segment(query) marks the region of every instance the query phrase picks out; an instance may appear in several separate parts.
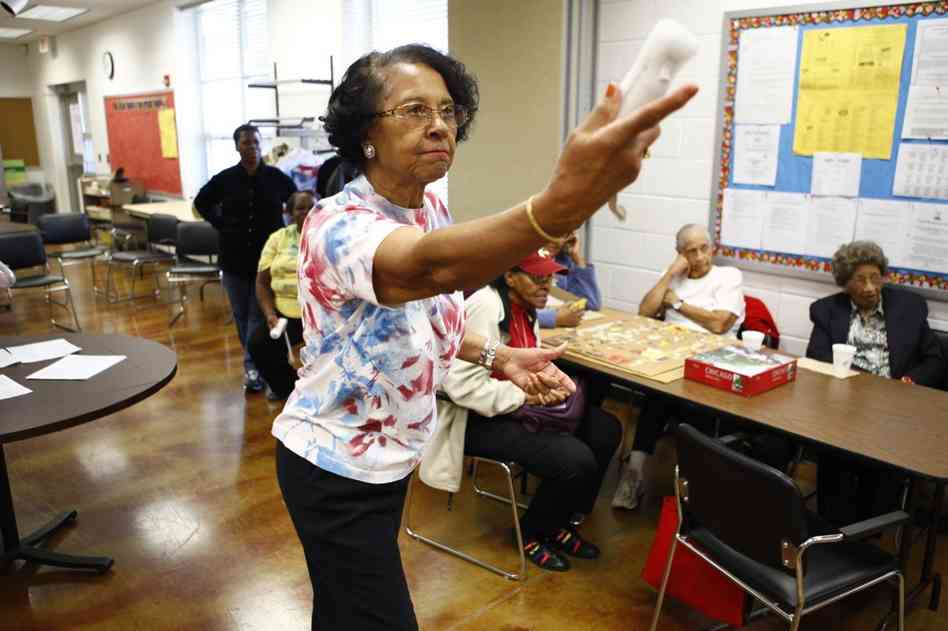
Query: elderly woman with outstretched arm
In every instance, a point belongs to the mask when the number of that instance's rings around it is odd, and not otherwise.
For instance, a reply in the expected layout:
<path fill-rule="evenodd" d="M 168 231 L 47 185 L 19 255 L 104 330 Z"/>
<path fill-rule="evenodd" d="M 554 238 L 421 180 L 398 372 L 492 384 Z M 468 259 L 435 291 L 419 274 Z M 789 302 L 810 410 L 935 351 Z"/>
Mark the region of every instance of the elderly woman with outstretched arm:
<path fill-rule="evenodd" d="M 637 178 L 646 149 L 659 137 L 658 123 L 693 97 L 697 88 L 687 86 L 625 118 L 617 119 L 621 97 L 612 84 L 594 110 L 567 141 L 548 187 L 510 209 L 478 220 L 453 225 L 447 208 L 426 186 L 448 174 L 458 142 L 467 138 L 478 104 L 477 84 L 459 61 L 425 46 L 408 45 L 383 53 L 373 52 L 355 61 L 331 96 L 324 122 L 332 145 L 362 173 L 338 194 L 320 202 L 304 223 L 300 249 L 299 292 L 304 328 L 303 368 L 285 407 L 272 426 L 277 445 L 277 473 L 284 499 L 305 552 L 315 595 L 313 629 L 418 629 L 400 558 L 397 537 L 407 484 L 437 424 L 435 394 L 455 357 L 488 367 L 547 404 L 562 401 L 575 387 L 552 363 L 561 351 L 510 347 L 465 330 L 462 290 L 480 287 L 547 243 L 568 235 L 616 193 Z"/>

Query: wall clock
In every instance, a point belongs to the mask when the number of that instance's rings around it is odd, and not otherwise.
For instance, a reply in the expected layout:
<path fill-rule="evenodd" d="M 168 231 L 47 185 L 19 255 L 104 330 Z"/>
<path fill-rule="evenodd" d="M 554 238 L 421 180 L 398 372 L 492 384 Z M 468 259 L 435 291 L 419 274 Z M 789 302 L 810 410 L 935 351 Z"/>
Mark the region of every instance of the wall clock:
<path fill-rule="evenodd" d="M 114 59 L 112 53 L 107 50 L 103 55 L 102 59 L 103 67 L 105 74 L 108 79 L 113 79 L 115 70 L 114 65 Z"/>

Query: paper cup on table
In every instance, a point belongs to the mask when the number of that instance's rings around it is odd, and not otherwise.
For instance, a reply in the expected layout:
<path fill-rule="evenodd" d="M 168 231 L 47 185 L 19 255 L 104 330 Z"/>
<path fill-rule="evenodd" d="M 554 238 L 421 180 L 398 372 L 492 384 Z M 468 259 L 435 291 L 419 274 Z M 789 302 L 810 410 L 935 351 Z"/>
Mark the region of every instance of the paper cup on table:
<path fill-rule="evenodd" d="M 746 330 L 742 334 L 742 340 L 743 346 L 752 352 L 758 352 L 761 348 L 763 343 L 764 335 L 762 332 Z"/>
<path fill-rule="evenodd" d="M 843 377 L 847 376 L 857 349 L 855 346 L 844 344 L 832 344 L 833 354 L 833 359 L 834 371 L 838 377 Z"/>

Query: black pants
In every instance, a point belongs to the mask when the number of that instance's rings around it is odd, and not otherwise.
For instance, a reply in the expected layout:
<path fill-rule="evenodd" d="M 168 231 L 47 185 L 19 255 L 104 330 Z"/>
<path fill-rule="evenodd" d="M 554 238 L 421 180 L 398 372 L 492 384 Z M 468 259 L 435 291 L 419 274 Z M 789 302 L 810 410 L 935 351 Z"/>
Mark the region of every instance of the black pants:
<path fill-rule="evenodd" d="M 465 440 L 465 454 L 503 461 L 514 461 L 542 480 L 521 522 L 524 536 L 544 538 L 555 534 L 558 529 L 567 525 L 573 513 L 591 514 L 604 476 L 621 439 L 621 426 L 616 418 L 598 407 L 590 406 L 575 434 L 531 433 L 524 428 L 519 420 L 506 416 L 486 418 L 469 411 Z"/>
<path fill-rule="evenodd" d="M 653 454 L 657 443 L 670 419 L 674 417 L 709 435 L 713 435 L 716 428 L 716 419 L 712 414 L 689 402 L 650 393 L 638 418 L 631 450 Z M 735 432 L 746 432 L 750 434 L 748 455 L 772 467 L 785 471 L 795 452 L 794 443 L 785 437 L 772 432 L 761 432 L 759 427 L 726 418 L 721 424 L 719 431 L 723 435 Z"/>
<path fill-rule="evenodd" d="M 825 450 L 819 453 L 817 479 L 818 512 L 825 520 L 838 527 L 844 526 L 899 509 L 905 484 L 905 475 L 894 470 L 834 451 Z"/>
<path fill-rule="evenodd" d="M 397 540 L 405 497 L 410 477 L 387 484 L 371 484 L 342 477 L 319 468 L 286 448 L 278 440 L 276 458 L 277 476 L 285 502 L 303 548 L 314 592 L 313 631 L 417 631 L 418 627 L 402 565 Z"/>
<path fill-rule="evenodd" d="M 248 349 L 253 362 L 264 380 L 279 398 L 286 399 L 293 390 L 297 376 L 296 371 L 290 363 L 288 357 L 286 342 L 282 335 L 275 340 L 270 337 L 268 325 L 264 322 L 252 331 L 248 344 Z M 302 342 L 302 323 L 300 319 L 288 318 L 286 332 L 292 345 Z M 277 311 L 279 317 L 287 317 Z"/>
<path fill-rule="evenodd" d="M 691 403 L 677 399 L 655 394 L 649 394 L 646 398 L 636 424 L 632 450 L 653 454 L 657 443 L 670 419 L 674 417 L 693 426 L 706 433 L 714 433 L 715 418 Z"/>

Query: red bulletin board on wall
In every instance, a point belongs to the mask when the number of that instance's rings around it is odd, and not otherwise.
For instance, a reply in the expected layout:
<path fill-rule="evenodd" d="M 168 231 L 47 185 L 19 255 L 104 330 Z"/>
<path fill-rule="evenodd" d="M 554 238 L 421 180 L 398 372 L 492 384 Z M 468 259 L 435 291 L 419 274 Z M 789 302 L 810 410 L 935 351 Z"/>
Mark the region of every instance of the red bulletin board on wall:
<path fill-rule="evenodd" d="M 174 95 L 172 90 L 152 93 L 111 97 L 105 97 L 106 117 L 111 166 L 113 170 L 124 166 L 126 176 L 130 179 L 144 182 L 146 190 L 177 194 L 182 192 L 179 161 L 177 157 L 163 157 L 159 111 L 167 108 L 174 109 Z"/>

